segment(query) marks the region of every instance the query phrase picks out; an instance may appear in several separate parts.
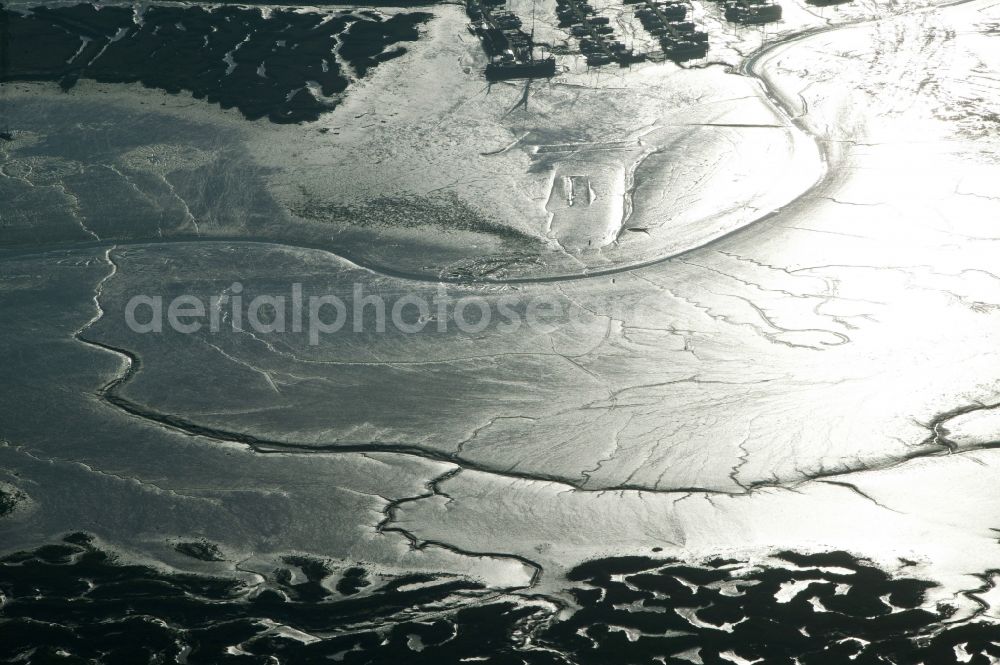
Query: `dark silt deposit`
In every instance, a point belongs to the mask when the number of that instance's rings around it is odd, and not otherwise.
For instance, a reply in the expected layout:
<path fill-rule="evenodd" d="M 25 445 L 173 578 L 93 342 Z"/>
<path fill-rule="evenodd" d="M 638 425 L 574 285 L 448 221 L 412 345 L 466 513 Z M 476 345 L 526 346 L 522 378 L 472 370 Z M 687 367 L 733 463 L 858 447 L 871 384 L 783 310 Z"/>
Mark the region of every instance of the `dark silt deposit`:
<path fill-rule="evenodd" d="M 431 17 L 425 13 L 405 13 L 386 18 L 371 11 L 333 15 L 277 10 L 265 16 L 260 9 L 153 6 L 140 13 L 131 7 L 96 7 L 84 4 L 64 7 L 38 7 L 28 12 L 0 10 L 10 40 L 8 62 L 2 77 L 9 81 L 57 81 L 65 89 L 72 88 L 81 77 L 108 83 L 139 83 L 175 94 L 185 91 L 226 108 L 237 108 L 250 120 L 266 117 L 277 123 L 312 121 L 337 104 L 334 96 L 346 90 L 352 78 L 361 77 L 382 62 L 406 53 L 398 43 L 417 40 L 419 25 Z M 332 55 L 338 47 L 341 58 L 348 64 L 349 71 Z"/>
<path fill-rule="evenodd" d="M 289 556 L 272 571 L 257 571 L 265 581 L 255 583 L 160 571 L 119 561 L 84 534 L 73 534 L 58 543 L 0 558 L 0 586 L 4 599 L 0 636 L 0 658 L 7 662 L 202 663 L 291 663 L 456 663 L 460 662 L 564 664 L 575 663 L 667 664 L 752 662 L 780 665 L 931 663 L 938 665 L 987 663 L 1000 655 L 1000 627 L 975 620 L 950 623 L 953 608 L 942 604 L 935 612 L 920 608 L 932 583 L 904 577 L 892 577 L 871 564 L 842 552 L 822 554 L 781 553 L 768 566 L 733 560 L 716 560 L 697 565 L 635 556 L 593 560 L 569 573 L 576 606 L 560 615 L 552 602 L 494 593 L 458 578 L 422 575 L 384 576 L 357 566 L 341 567 L 309 557 Z"/>

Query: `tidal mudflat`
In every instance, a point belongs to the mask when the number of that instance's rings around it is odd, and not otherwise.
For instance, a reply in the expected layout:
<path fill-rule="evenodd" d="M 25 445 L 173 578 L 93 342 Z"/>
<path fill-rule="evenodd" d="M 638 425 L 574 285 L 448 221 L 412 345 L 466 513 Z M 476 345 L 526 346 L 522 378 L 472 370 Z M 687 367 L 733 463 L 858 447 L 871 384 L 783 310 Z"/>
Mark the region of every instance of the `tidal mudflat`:
<path fill-rule="evenodd" d="M 131 48 L 150 62 L 121 57 L 130 72 L 109 78 L 98 59 L 53 55 L 36 81 L 13 76 L 0 87 L 0 115 L 12 138 L 0 142 L 0 298 L 4 379 L 0 384 L 0 658 L 10 662 L 181 662 L 812 663 L 994 663 L 1000 659 L 996 582 L 999 568 L 1000 276 L 995 264 L 1000 191 L 997 5 L 975 0 L 941 5 L 860 2 L 828 7 L 785 1 L 783 21 L 760 28 L 728 23 L 717 4 L 692 2 L 690 15 L 709 32 L 708 56 L 680 64 L 652 59 L 626 67 L 590 66 L 552 3 L 534 3 L 534 38 L 556 55 L 553 78 L 488 83 L 485 54 L 458 5 L 405 8 L 154 6 L 12 6 L 14 36 L 75 21 L 58 36 L 86 53 Z M 409 307 L 404 326 L 379 327 L 373 302 L 353 326 L 273 330 L 235 321 L 234 300 L 268 302 L 267 323 L 297 292 L 353 303 L 361 293 L 384 303 L 473 301 L 511 321 L 542 317 L 542 326 L 445 326 L 454 309 Z M 137 329 L 126 316 L 136 297 L 206 302 L 198 329 Z M 598 8 L 618 34 L 646 49 L 628 4 Z M 313 96 L 305 115 L 293 104 L 296 86 Z M 373 30 L 350 55 L 352 25 Z M 406 39 L 384 38 L 381 26 L 406 25 Z M 80 25 L 114 27 L 83 40 Z M 524 18 L 533 7 L 518 0 L 509 7 Z"/>

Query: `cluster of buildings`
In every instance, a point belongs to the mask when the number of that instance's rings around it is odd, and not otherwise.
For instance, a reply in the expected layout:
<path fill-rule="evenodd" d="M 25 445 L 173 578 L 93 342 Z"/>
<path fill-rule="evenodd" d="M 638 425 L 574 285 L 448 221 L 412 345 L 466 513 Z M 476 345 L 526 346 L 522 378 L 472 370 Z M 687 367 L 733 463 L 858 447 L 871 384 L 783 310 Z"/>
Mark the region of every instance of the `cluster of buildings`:
<path fill-rule="evenodd" d="M 708 50 L 708 33 L 697 29 L 695 24 L 687 19 L 691 8 L 688 3 L 674 0 L 625 0 L 627 4 L 641 4 L 635 10 L 635 16 L 649 33 L 658 39 L 664 54 L 667 58 L 679 61 L 704 58 Z"/>
<path fill-rule="evenodd" d="M 773 0 L 724 0 L 724 17 L 729 21 L 745 24 L 761 24 L 778 21 L 782 18 L 782 7 Z"/>
<path fill-rule="evenodd" d="M 626 47 L 622 41 L 616 38 L 608 17 L 598 16 L 592 5 L 586 0 L 556 0 L 559 27 L 568 28 L 571 34 L 579 39 L 581 53 L 584 55 L 589 66 L 599 66 L 615 62 L 621 65 L 626 65 L 644 60 L 646 54 L 638 53 Z"/>
<path fill-rule="evenodd" d="M 689 0 L 621 0 L 625 5 L 635 5 L 634 16 L 647 32 L 658 41 L 663 54 L 637 52 L 617 37 L 610 17 L 598 15 L 590 0 L 556 0 L 558 26 L 566 30 L 579 41 L 580 52 L 585 58 L 588 66 L 599 66 L 614 63 L 624 66 L 651 58 L 664 58 L 679 62 L 704 58 L 709 51 L 709 34 L 695 24 L 692 18 L 693 10 Z M 480 40 L 490 60 L 486 68 L 487 79 L 494 80 L 553 76 L 556 70 L 554 57 L 550 54 L 536 55 L 538 48 L 534 41 L 534 31 L 524 32 L 520 17 L 502 7 L 504 0 L 466 0 L 466 9 L 471 20 L 470 29 Z M 714 0 L 721 4 L 722 14 L 727 21 L 748 25 L 758 25 L 782 20 L 782 7 L 774 0 Z M 807 0 L 810 4 L 823 5 L 843 3 L 851 0 Z"/>
<path fill-rule="evenodd" d="M 533 35 L 523 32 L 521 19 L 511 12 L 497 8 L 503 4 L 503 0 L 467 0 L 466 8 L 467 14 L 471 20 L 470 31 L 479 37 L 485 51 L 490 59 L 485 71 L 488 80 L 543 77 L 555 75 L 555 58 L 551 55 L 537 55 Z"/>

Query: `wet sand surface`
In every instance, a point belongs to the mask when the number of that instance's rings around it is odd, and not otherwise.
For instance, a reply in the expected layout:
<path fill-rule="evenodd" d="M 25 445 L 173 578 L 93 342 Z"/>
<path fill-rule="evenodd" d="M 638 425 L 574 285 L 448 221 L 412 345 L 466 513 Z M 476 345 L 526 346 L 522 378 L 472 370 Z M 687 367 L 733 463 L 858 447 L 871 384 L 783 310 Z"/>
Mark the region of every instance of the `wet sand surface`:
<path fill-rule="evenodd" d="M 345 662 L 610 662 L 988 663 L 997 661 L 998 416 L 997 143 L 997 6 L 977 0 L 945 7 L 855 5 L 823 10 L 789 3 L 778 35 L 718 28 L 704 69 L 651 62 L 628 70 L 588 70 L 568 56 L 552 81 L 486 86 L 481 55 L 457 6 L 434 7 L 418 41 L 352 83 L 334 110 L 300 126 L 255 121 L 192 97 L 80 78 L 67 94 L 51 82 L 6 85 L 0 107 L 18 134 L 3 150 L 0 276 L 5 380 L 0 385 L 0 504 L 3 658 L 13 659 L 35 639 L 86 660 L 117 631 L 88 626 L 87 616 L 138 616 L 123 629 L 150 631 L 145 644 L 122 638 L 117 653 L 170 662 L 306 662 L 322 656 Z M 547 297 L 561 310 L 546 329 L 339 333 L 310 344 L 306 333 L 134 333 L 122 313 L 133 295 L 225 294 L 239 281 L 246 300 L 301 284 L 307 293 L 350 295 L 355 284 L 386 297 L 473 296 L 518 308 Z M 89 608 L 54 620 L 46 600 L 80 596 Z M 495 631 L 470 641 L 467 625 Z"/>

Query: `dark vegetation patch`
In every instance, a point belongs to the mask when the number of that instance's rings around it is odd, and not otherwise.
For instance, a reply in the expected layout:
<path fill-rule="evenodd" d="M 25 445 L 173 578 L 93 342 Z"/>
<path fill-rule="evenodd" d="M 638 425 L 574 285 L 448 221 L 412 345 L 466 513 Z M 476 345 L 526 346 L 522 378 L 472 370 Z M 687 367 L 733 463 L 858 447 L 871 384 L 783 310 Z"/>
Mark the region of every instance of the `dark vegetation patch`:
<path fill-rule="evenodd" d="M 200 1 L 191 2 L 191 4 L 205 4 L 209 5 L 216 4 L 291 6 L 336 6 L 343 7 L 346 3 L 341 0 L 312 0 L 305 2 L 297 0 L 210 0 L 208 2 Z M 352 6 L 381 8 L 424 7 L 443 3 L 439 0 L 390 0 L 386 1 L 372 0 L 363 0 L 361 1 L 348 3 Z"/>
<path fill-rule="evenodd" d="M 5 490 L 0 489 L 0 517 L 4 517 L 12 513 L 15 509 L 26 497 L 23 492 L 15 489 Z"/>
<path fill-rule="evenodd" d="M 412 653 L 407 645 L 411 635 L 421 635 L 425 645 L 434 645 L 450 638 L 453 621 L 481 627 L 475 644 L 501 651 L 507 640 L 507 620 L 492 624 L 484 618 L 503 612 L 493 603 L 484 609 L 473 604 L 483 593 L 481 586 L 458 579 L 417 574 L 379 580 L 368 593 L 347 597 L 329 592 L 317 583 L 330 574 L 327 564 L 309 557 L 288 556 L 283 563 L 296 568 L 306 583 L 290 583 L 290 570 L 280 568 L 265 587 L 251 587 L 240 581 L 159 571 L 145 566 L 124 563 L 101 549 L 84 534 L 73 534 L 61 542 L 0 558 L 0 590 L 6 600 L 0 608 L 0 662 L 63 663 L 180 663 L 200 664 L 243 663 L 272 663 L 274 654 L 283 663 L 315 663 L 345 652 L 352 655 L 343 662 L 360 662 L 369 653 Z M 275 623 L 306 633 L 322 633 L 323 639 L 307 644 L 281 634 L 273 628 Z M 448 619 L 409 620 L 426 607 L 451 613 Z"/>
<path fill-rule="evenodd" d="M 370 582 L 366 580 L 367 574 L 364 568 L 358 567 L 353 567 L 344 571 L 343 575 L 336 587 L 337 591 L 344 595 L 354 595 L 360 592 L 361 589 L 370 585 Z"/>
<path fill-rule="evenodd" d="M 873 564 L 844 552 L 813 554 L 786 552 L 776 556 L 777 565 L 753 566 L 734 560 L 714 560 L 701 565 L 636 557 L 604 559 L 585 563 L 571 572 L 570 579 L 582 583 L 572 590 L 583 608 L 566 621 L 555 623 L 545 633 L 544 642 L 555 645 L 574 663 L 687 663 L 679 655 L 696 653 L 706 665 L 730 665 L 734 662 L 757 662 L 769 665 L 956 665 L 963 662 L 985 665 L 1000 654 L 1000 626 L 975 621 L 947 626 L 954 607 L 925 608 L 926 591 L 935 585 L 919 579 L 893 577 Z M 972 657 L 960 661 L 956 646 Z"/>
<path fill-rule="evenodd" d="M 0 558 L 0 588 L 6 600 L 0 611 L 0 661 L 43 663 L 310 663 L 325 662 L 447 665 L 460 662 L 562 665 L 688 664 L 695 658 L 708 665 L 757 662 L 769 665 L 928 665 L 989 664 L 1000 656 L 1000 627 L 980 619 L 951 623 L 955 609 L 945 606 L 927 609 L 925 601 L 930 582 L 891 576 L 873 564 L 842 552 L 820 554 L 782 553 L 766 566 L 722 559 L 694 565 L 672 560 L 625 557 L 588 561 L 569 574 L 580 610 L 560 619 L 553 604 L 488 591 L 471 582 L 422 574 L 387 577 L 355 565 L 337 572 L 329 561 L 290 555 L 264 585 L 253 587 L 237 581 L 165 572 L 118 561 L 80 533 L 60 543 Z M 339 576 L 336 593 L 323 582 Z"/>
<path fill-rule="evenodd" d="M 174 547 L 176 551 L 180 553 L 195 559 L 207 562 L 218 562 L 226 560 L 223 553 L 217 544 L 204 540 L 187 541 L 176 543 Z"/>
<path fill-rule="evenodd" d="M 260 9 L 240 7 L 150 7 L 140 14 L 130 7 L 104 7 L 82 4 L 63 7 L 39 7 L 25 13 L 0 9 L 3 32 L 10 36 L 6 62 L 0 74 L 3 80 L 56 81 L 65 89 L 71 89 L 81 77 L 109 83 L 138 83 L 175 94 L 185 91 L 226 108 L 237 108 L 250 120 L 266 117 L 277 123 L 310 122 L 337 105 L 335 96 L 348 88 L 349 76 L 333 53 L 337 47 L 358 78 L 379 64 L 406 52 L 398 43 L 418 40 L 418 26 L 432 16 L 426 13 L 403 13 L 387 18 L 370 11 L 333 14 L 275 9 L 266 18 Z"/>

